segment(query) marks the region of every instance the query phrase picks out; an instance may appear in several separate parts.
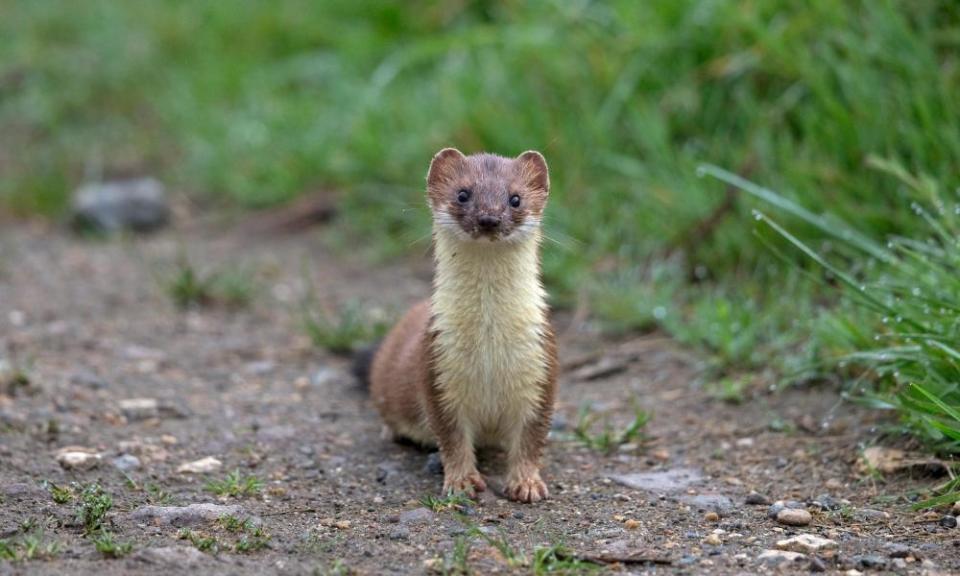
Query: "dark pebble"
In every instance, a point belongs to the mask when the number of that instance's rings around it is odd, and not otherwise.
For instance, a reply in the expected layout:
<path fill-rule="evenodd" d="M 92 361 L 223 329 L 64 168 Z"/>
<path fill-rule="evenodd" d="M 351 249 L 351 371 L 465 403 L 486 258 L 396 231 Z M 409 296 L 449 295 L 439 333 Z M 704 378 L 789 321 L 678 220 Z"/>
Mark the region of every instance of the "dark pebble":
<path fill-rule="evenodd" d="M 407 540 L 410 535 L 410 530 L 403 526 L 399 526 L 390 531 L 389 536 L 390 540 Z"/>
<path fill-rule="evenodd" d="M 768 497 L 764 495 L 757 492 L 751 492 L 746 496 L 745 500 L 745 504 L 750 505 L 754 505 L 759 506 L 764 505 L 768 505 L 771 503 Z"/>
<path fill-rule="evenodd" d="M 912 555 L 912 550 L 910 546 L 903 544 L 898 543 L 894 543 L 887 546 L 887 553 L 889 557 L 894 558 L 906 558 Z"/>
<path fill-rule="evenodd" d="M 940 519 L 939 524 L 946 528 L 956 528 L 958 524 L 956 516 L 946 515 Z"/>
<path fill-rule="evenodd" d="M 809 560 L 809 572 L 823 572 L 827 571 L 827 565 L 825 561 L 820 558 L 815 556 L 811 556 Z"/>
<path fill-rule="evenodd" d="M 865 555 L 861 556 L 855 556 L 853 559 L 859 569 L 874 570 L 882 570 L 886 568 L 887 564 L 886 558 L 878 555 Z"/>
<path fill-rule="evenodd" d="M 816 497 L 810 504 L 822 510 L 831 511 L 839 510 L 842 506 L 834 498 L 827 494 L 823 494 Z"/>

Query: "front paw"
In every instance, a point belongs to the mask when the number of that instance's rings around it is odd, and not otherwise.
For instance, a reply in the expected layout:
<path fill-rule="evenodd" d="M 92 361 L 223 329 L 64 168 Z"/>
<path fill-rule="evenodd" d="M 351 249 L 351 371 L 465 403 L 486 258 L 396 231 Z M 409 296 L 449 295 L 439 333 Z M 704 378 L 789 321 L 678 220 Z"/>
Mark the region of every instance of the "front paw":
<path fill-rule="evenodd" d="M 505 492 L 508 498 L 515 501 L 527 503 L 537 502 L 548 498 L 548 490 L 546 485 L 541 478 L 539 472 L 535 470 L 533 472 L 522 474 L 510 479 L 507 484 Z"/>
<path fill-rule="evenodd" d="M 444 485 L 444 494 L 451 494 L 462 493 L 472 498 L 475 497 L 477 492 L 481 492 L 486 490 L 486 484 L 479 472 L 475 470 L 471 472 L 460 475 L 449 475 L 445 476 Z"/>

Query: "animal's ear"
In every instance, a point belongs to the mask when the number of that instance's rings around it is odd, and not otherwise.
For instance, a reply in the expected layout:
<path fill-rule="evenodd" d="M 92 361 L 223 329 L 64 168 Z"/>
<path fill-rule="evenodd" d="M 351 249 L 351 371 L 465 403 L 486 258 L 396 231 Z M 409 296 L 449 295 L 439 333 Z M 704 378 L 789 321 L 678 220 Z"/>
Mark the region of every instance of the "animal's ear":
<path fill-rule="evenodd" d="M 529 189 L 539 191 L 545 194 L 549 194 L 549 173 L 547 164 L 542 154 L 536 151 L 530 150 L 519 155 L 516 159 L 520 167 L 522 178 L 526 185 Z"/>
<path fill-rule="evenodd" d="M 458 150 L 454 148 L 444 148 L 435 155 L 431 162 L 427 177 L 427 184 L 428 190 L 433 190 L 437 189 L 450 180 L 458 173 L 463 161 L 465 160 L 465 156 Z"/>

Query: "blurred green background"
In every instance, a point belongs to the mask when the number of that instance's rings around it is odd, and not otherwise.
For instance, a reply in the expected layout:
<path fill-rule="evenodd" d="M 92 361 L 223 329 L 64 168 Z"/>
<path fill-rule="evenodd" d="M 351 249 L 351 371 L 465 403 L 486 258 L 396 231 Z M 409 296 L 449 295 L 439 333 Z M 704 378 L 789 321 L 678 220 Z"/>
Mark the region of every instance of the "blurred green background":
<path fill-rule="evenodd" d="M 156 1 L 6 2 L 0 22 L 0 206 L 14 214 L 59 217 L 77 183 L 115 174 L 155 175 L 202 206 L 255 208 L 273 205 L 325 186 L 341 191 L 337 237 L 362 242 L 373 261 L 411 251 L 430 229 L 422 182 L 431 154 L 443 146 L 513 155 L 529 148 L 542 150 L 551 165 L 553 187 L 544 270 L 557 306 L 584 306 L 610 332 L 659 328 L 703 352 L 719 376 L 760 371 L 794 380 L 818 373 L 822 359 L 849 347 L 850 335 L 836 326 L 861 322 L 826 280 L 819 286 L 803 277 L 824 275 L 750 215 L 753 208 L 767 209 L 813 249 L 861 274 L 869 274 L 870 260 L 823 229 L 856 230 L 884 244 L 889 235 L 924 235 L 929 224 L 908 207 L 931 188 L 910 185 L 909 177 L 933 184 L 955 203 L 960 182 L 960 3 L 940 0 L 814 0 L 488 1 Z M 701 162 L 717 165 L 777 191 L 780 209 L 697 172 Z M 804 207 L 818 224 L 782 206 Z"/>

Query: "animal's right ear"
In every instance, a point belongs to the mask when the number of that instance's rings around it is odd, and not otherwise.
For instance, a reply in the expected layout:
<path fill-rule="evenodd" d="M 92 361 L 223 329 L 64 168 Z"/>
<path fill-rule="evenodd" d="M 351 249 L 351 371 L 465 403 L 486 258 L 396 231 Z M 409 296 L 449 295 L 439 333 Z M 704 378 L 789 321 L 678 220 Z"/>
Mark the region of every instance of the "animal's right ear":
<path fill-rule="evenodd" d="M 435 155 L 431 162 L 427 177 L 427 186 L 428 190 L 437 190 L 443 186 L 443 184 L 451 180 L 459 173 L 459 169 L 466 158 L 460 151 L 454 148 L 444 148 Z"/>

